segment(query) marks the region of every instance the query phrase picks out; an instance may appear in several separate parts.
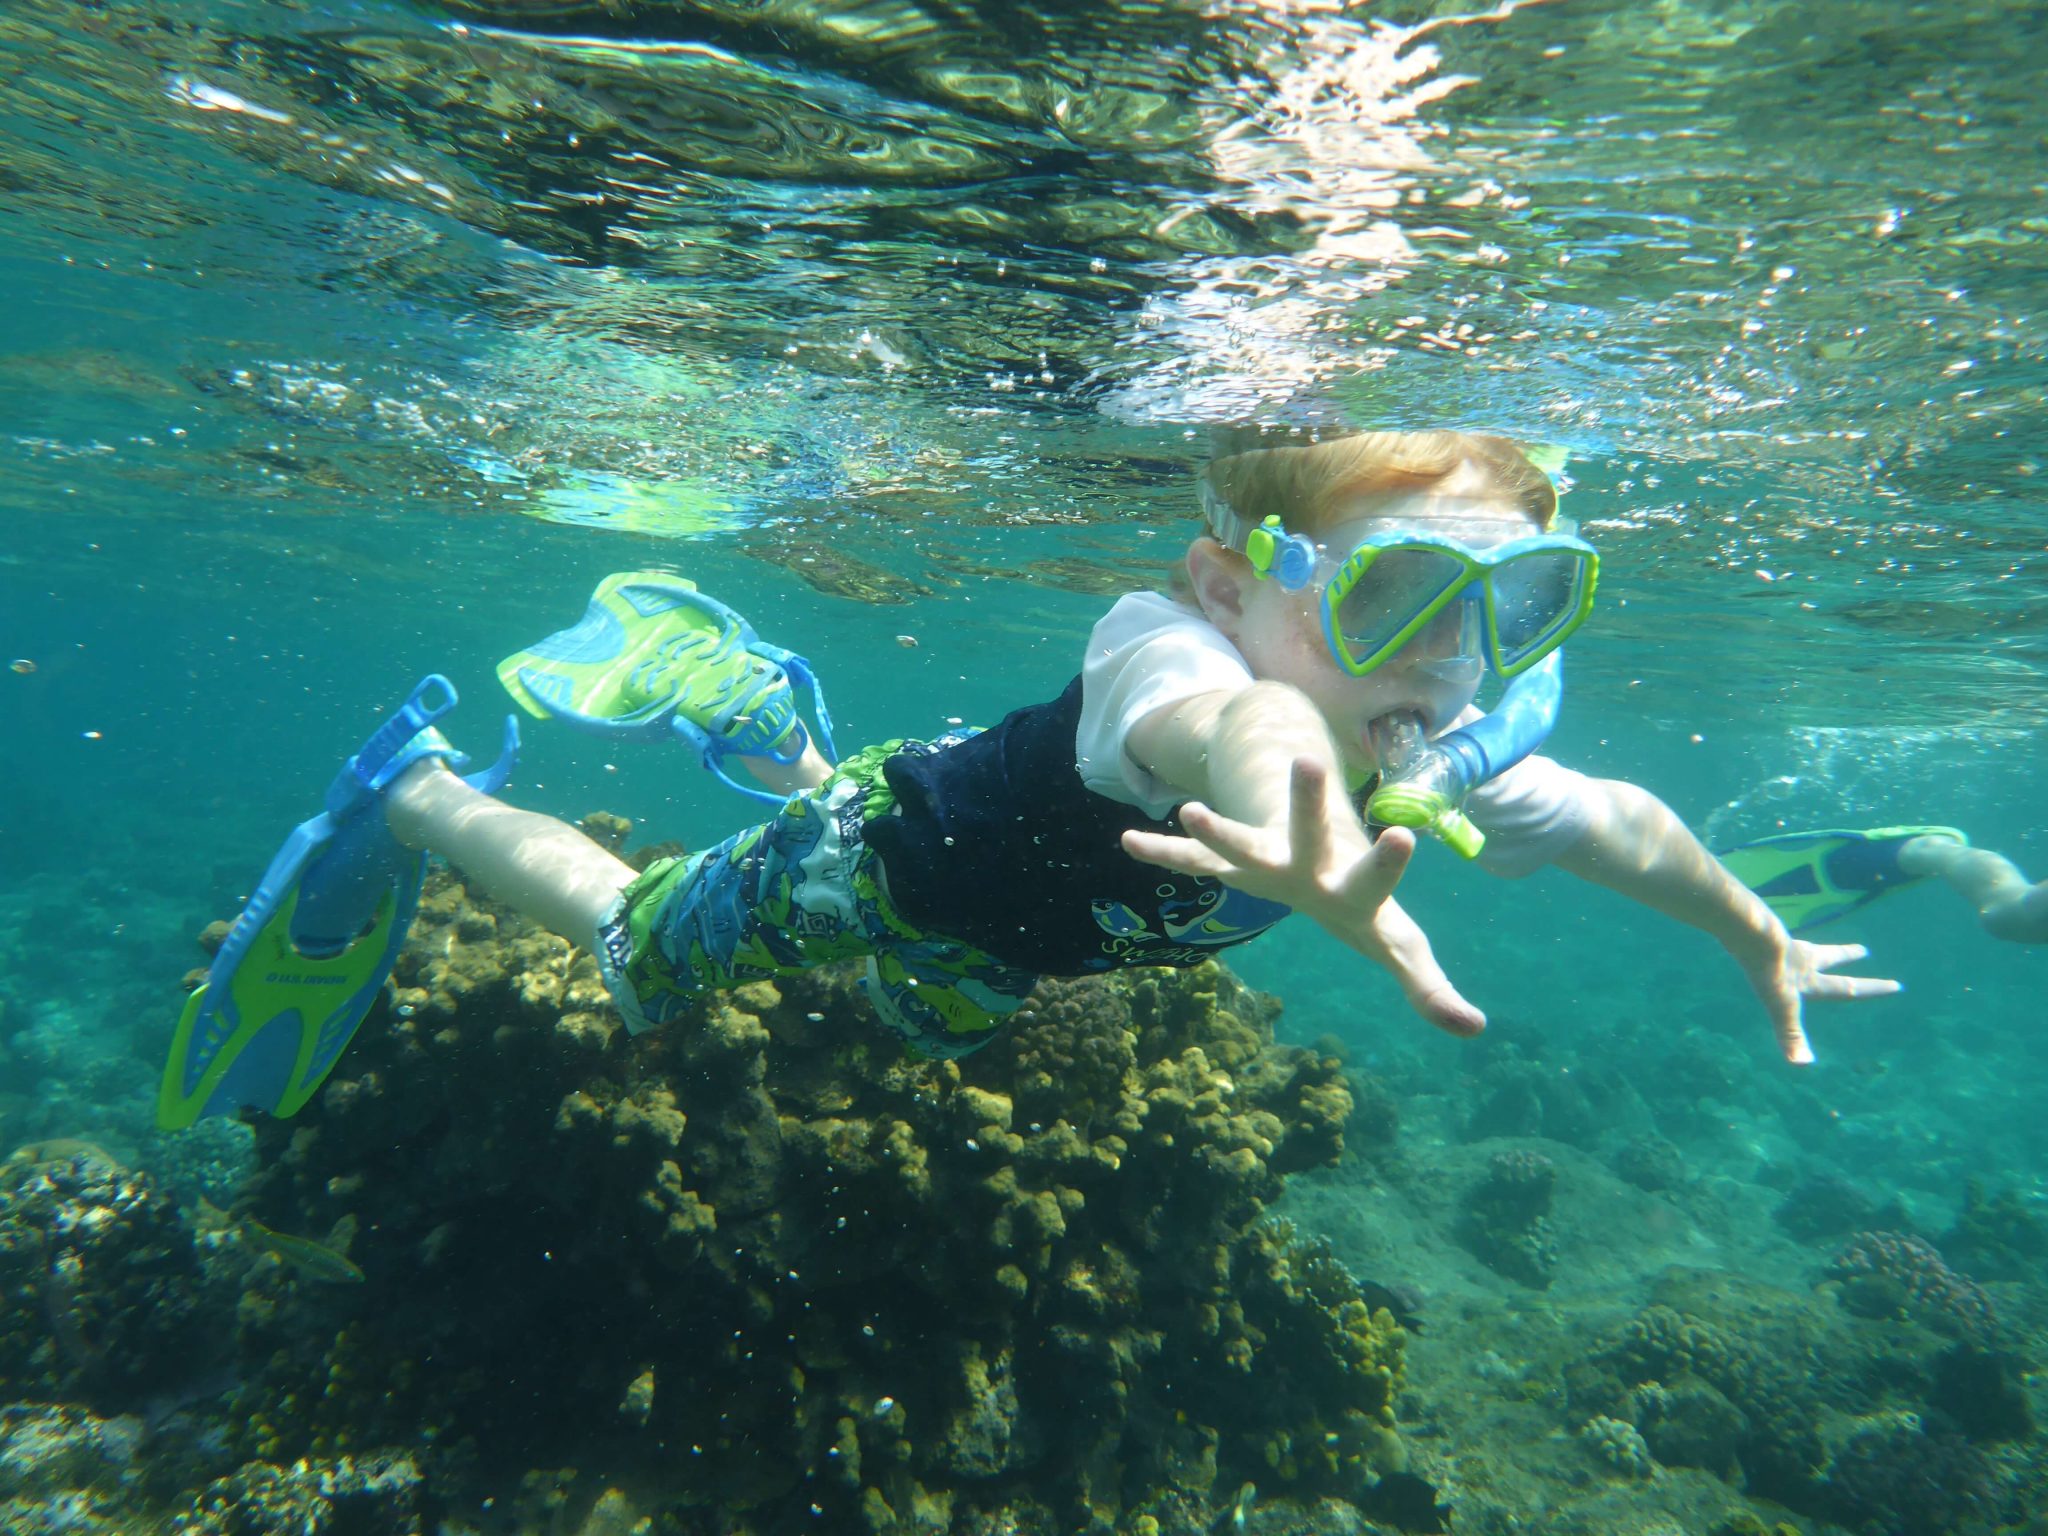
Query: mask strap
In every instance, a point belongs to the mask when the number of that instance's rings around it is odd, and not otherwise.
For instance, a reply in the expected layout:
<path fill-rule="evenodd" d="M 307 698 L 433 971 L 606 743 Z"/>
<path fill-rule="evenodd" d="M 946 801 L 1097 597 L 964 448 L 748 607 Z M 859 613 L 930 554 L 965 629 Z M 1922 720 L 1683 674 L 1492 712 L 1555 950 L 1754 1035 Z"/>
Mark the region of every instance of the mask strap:
<path fill-rule="evenodd" d="M 1285 590 L 1298 591 L 1312 582 L 1320 554 L 1319 547 L 1305 536 L 1288 532 L 1277 514 L 1256 523 L 1239 512 L 1215 489 L 1205 473 L 1198 480 L 1198 491 L 1209 531 L 1223 547 L 1245 555 L 1258 577 L 1273 577 Z"/>

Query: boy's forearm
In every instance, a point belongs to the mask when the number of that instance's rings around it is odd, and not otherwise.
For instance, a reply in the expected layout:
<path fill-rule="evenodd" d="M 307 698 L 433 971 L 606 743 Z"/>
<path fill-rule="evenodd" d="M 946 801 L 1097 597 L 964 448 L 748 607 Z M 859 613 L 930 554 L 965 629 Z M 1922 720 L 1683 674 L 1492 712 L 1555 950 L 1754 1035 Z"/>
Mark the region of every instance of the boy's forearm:
<path fill-rule="evenodd" d="M 1709 934 L 1740 959 L 1768 947 L 1782 932 L 1768 906 L 1738 880 L 1705 848 L 1671 809 L 1649 792 L 1622 781 L 1593 781 L 1600 799 L 1584 835 L 1554 861 L 1559 867 L 1624 895 Z"/>
<path fill-rule="evenodd" d="M 1176 706 L 1142 738 L 1151 771 L 1229 818 L 1257 825 L 1274 825 L 1287 819 L 1291 765 L 1305 757 L 1329 769 L 1331 792 L 1341 799 L 1343 778 L 1338 750 L 1318 710 L 1295 689 L 1277 683 L 1261 683 L 1232 693 L 1204 695 Z"/>

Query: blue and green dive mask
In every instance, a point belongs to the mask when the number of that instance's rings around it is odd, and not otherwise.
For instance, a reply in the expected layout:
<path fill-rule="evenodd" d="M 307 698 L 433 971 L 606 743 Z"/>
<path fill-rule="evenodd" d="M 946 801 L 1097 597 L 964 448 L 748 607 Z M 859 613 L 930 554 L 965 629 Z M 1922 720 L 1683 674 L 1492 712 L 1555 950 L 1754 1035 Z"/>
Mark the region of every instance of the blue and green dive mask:
<path fill-rule="evenodd" d="M 1337 664 L 1354 677 L 1368 674 L 1411 646 L 1416 659 L 1439 667 L 1464 662 L 1475 673 L 1482 664 L 1503 679 L 1513 678 L 1556 650 L 1591 613 L 1599 569 L 1598 554 L 1568 520 L 1554 521 L 1550 530 L 1530 535 L 1528 521 L 1490 505 L 1456 498 L 1420 497 L 1392 504 L 1384 513 L 1345 524 L 1321 544 L 1286 530 L 1277 516 L 1252 524 L 1222 500 L 1204 480 L 1202 490 L 1211 529 L 1220 542 L 1243 553 L 1259 577 L 1275 579 L 1290 592 L 1318 586 L 1324 637 Z"/>

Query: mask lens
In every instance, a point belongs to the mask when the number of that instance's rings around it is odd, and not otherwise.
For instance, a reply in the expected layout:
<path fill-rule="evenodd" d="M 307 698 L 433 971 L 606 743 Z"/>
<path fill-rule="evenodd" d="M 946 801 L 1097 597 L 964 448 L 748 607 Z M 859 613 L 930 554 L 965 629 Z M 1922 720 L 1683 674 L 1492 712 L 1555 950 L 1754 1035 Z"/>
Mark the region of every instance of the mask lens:
<path fill-rule="evenodd" d="M 1423 548 L 1399 547 L 1376 552 L 1368 565 L 1338 601 L 1336 625 L 1354 659 L 1361 662 L 1388 647 L 1411 621 L 1465 577 L 1464 563 L 1445 552 Z"/>
<path fill-rule="evenodd" d="M 1519 556 L 1494 569 L 1490 581 L 1493 615 L 1502 661 L 1510 666 L 1545 647 L 1577 612 L 1589 568 L 1584 557 L 1570 550 L 1545 550 Z"/>

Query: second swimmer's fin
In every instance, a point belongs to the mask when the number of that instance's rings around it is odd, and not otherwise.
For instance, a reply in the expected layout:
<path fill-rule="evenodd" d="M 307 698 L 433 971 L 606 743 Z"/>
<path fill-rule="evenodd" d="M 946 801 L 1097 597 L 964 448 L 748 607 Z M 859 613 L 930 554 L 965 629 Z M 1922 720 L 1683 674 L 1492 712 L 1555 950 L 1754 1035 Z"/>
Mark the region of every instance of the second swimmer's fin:
<path fill-rule="evenodd" d="M 1919 879 L 1900 868 L 1899 852 L 1910 839 L 1926 836 L 1968 843 L 1964 833 L 1946 826 L 1904 826 L 1859 830 L 1820 830 L 1771 836 L 1716 853 L 1723 863 L 1770 906 L 1791 931 L 1800 933 L 1854 912 L 1887 892 Z"/>

